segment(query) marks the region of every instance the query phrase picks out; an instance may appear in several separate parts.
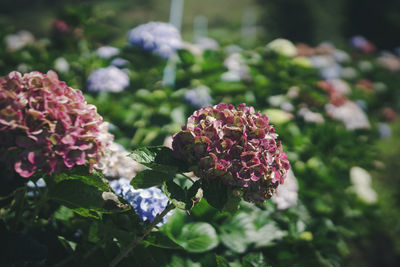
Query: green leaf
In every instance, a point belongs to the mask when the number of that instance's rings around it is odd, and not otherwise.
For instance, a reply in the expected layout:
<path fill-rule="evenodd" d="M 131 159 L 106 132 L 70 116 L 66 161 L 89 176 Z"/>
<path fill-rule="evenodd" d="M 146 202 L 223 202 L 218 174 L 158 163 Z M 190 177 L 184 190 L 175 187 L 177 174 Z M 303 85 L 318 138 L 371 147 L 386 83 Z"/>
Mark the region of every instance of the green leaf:
<path fill-rule="evenodd" d="M 187 171 L 182 162 L 182 161 L 175 158 L 171 149 L 163 146 L 155 146 L 153 147 L 147 147 L 141 148 L 134 150 L 131 154 L 132 159 L 145 166 L 157 171 L 167 173 L 176 173 L 179 171 Z"/>
<path fill-rule="evenodd" d="M 237 253 L 244 253 L 248 246 L 250 241 L 246 233 L 252 233 L 256 231 L 253 224 L 252 218 L 249 213 L 241 212 L 236 215 L 230 220 L 225 222 L 220 228 L 220 237 L 223 244 L 227 247 L 233 251 Z"/>
<path fill-rule="evenodd" d="M 221 211 L 224 207 L 228 200 L 227 187 L 223 185 L 220 181 L 212 181 L 208 182 L 203 182 L 202 186 L 204 195 L 205 198 L 210 205 Z"/>
<path fill-rule="evenodd" d="M 263 254 L 260 252 L 258 253 L 251 253 L 246 255 L 242 260 L 242 266 L 245 267 L 266 267 L 271 266 L 267 264 Z"/>
<path fill-rule="evenodd" d="M 102 196 L 102 191 L 95 187 L 82 182 L 77 180 L 65 180 L 58 183 L 54 183 L 49 185 L 48 197 L 72 209 L 79 214 L 86 217 L 92 217 L 97 218 L 99 217 L 97 212 L 108 212 L 104 208 L 105 201 Z"/>
<path fill-rule="evenodd" d="M 208 251 L 216 247 L 219 243 L 218 237 L 216 232 L 214 228 L 210 224 L 202 222 L 193 223 L 185 224 L 181 230 L 179 236 L 172 238 L 175 242 L 181 246 L 186 250 L 190 252 L 200 253 L 203 252 Z"/>
<path fill-rule="evenodd" d="M 96 171 L 92 171 L 90 174 L 87 166 L 76 166 L 76 167 L 69 171 L 68 170 L 61 173 L 56 174 L 50 178 L 55 182 L 58 183 L 67 180 L 78 180 L 88 185 L 90 185 L 98 188 L 103 191 L 108 191 L 109 189 L 108 184 L 104 177 L 102 173 Z"/>
<path fill-rule="evenodd" d="M 141 172 L 140 172 L 136 175 L 134 179 L 131 180 L 131 185 L 135 188 L 148 188 L 153 186 L 157 186 L 163 184 L 163 182 L 171 180 L 175 177 L 175 174 L 171 173 L 167 173 L 153 170 L 145 170 Z"/>
<path fill-rule="evenodd" d="M 229 267 L 230 265 L 227 259 L 222 256 L 215 254 L 216 262 L 218 267 Z"/>
<path fill-rule="evenodd" d="M 176 243 L 163 233 L 161 232 L 152 232 L 151 234 L 147 236 L 145 240 L 143 240 L 143 243 L 149 245 L 162 248 L 169 249 L 182 249 L 182 247 Z"/>

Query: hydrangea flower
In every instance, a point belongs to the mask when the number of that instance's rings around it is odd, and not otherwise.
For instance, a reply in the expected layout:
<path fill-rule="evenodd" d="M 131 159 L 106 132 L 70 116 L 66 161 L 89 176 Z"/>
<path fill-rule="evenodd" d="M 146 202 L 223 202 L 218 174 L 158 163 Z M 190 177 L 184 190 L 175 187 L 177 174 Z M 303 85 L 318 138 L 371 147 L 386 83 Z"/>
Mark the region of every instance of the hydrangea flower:
<path fill-rule="evenodd" d="M 54 68 L 59 72 L 65 73 L 69 71 L 70 67 L 70 66 L 67 60 L 63 57 L 58 57 L 54 62 Z"/>
<path fill-rule="evenodd" d="M 298 112 L 297 114 L 304 119 L 304 121 L 312 123 L 316 123 L 320 124 L 325 122 L 323 116 L 319 113 L 311 111 L 308 107 L 301 107 Z"/>
<path fill-rule="evenodd" d="M 248 79 L 250 79 L 250 71 L 243 57 L 240 53 L 233 53 L 228 56 L 224 62 L 224 66 L 229 70 L 226 72 L 221 74 L 221 78 L 223 81 L 234 82 L 243 80 Z"/>
<path fill-rule="evenodd" d="M 101 58 L 106 59 L 110 58 L 119 54 L 119 49 L 111 46 L 102 46 L 96 50 L 97 55 Z"/>
<path fill-rule="evenodd" d="M 145 50 L 151 51 L 156 54 L 164 58 L 168 58 L 174 52 L 182 47 L 182 41 L 180 33 L 176 27 L 168 23 L 160 22 L 152 22 L 140 25 L 136 27 L 128 32 L 128 40 L 131 45 L 136 45 L 141 47 Z"/>
<path fill-rule="evenodd" d="M 253 107 L 247 107 L 243 103 L 236 108 L 229 104 L 221 103 L 212 107 L 208 107 L 195 111 L 181 131 L 173 136 L 173 150 L 176 156 L 187 162 L 196 176 L 200 177 L 203 183 L 208 183 L 217 180 L 243 195 L 245 200 L 251 202 L 262 202 L 271 197 L 278 185 L 283 183 L 289 166 L 287 156 L 282 150 L 281 141 L 276 141 L 277 135 L 273 126 L 269 125 L 269 119 L 266 115 L 255 112 Z"/>
<path fill-rule="evenodd" d="M 81 91 L 68 87 L 65 82 L 59 81 L 57 75 L 54 71 L 50 71 L 45 74 L 36 71 L 28 73 L 22 76 L 19 72 L 14 71 L 0 79 L 0 160 L 14 166 L 14 170 L 22 177 L 31 177 L 37 169 L 50 174 L 66 169 L 71 169 L 74 165 L 93 164 L 98 160 L 102 144 L 98 138 L 100 130 L 99 126 L 102 120 L 95 107 L 86 103 Z"/>
<path fill-rule="evenodd" d="M 377 194 L 373 188 L 371 186 L 371 175 L 364 169 L 360 167 L 355 166 L 350 169 L 350 178 L 352 185 L 351 189 L 360 199 L 369 204 L 372 204 L 377 202 Z"/>
<path fill-rule="evenodd" d="M 211 104 L 212 98 L 210 95 L 210 89 L 206 86 L 202 85 L 195 88 L 186 91 L 184 97 L 187 102 L 197 108 L 201 108 L 203 107 L 210 106 Z"/>
<path fill-rule="evenodd" d="M 89 76 L 87 82 L 88 90 L 94 92 L 108 91 L 113 92 L 120 92 L 130 85 L 129 76 L 123 71 L 114 66 L 109 66 L 109 67 L 97 69 L 93 71 Z"/>
<path fill-rule="evenodd" d="M 288 40 L 279 38 L 272 41 L 266 46 L 267 48 L 272 50 L 278 53 L 289 57 L 294 57 L 296 54 L 297 56 L 297 49 L 295 45 L 291 42 Z"/>
<path fill-rule="evenodd" d="M 289 169 L 287 173 L 287 177 L 282 185 L 278 187 L 276 195 L 274 195 L 271 199 L 273 202 L 277 204 L 277 209 L 280 210 L 284 210 L 296 205 L 297 205 L 298 195 L 298 190 L 299 188 L 297 180 L 292 170 L 293 169 Z"/>
<path fill-rule="evenodd" d="M 130 185 L 130 181 L 127 179 L 120 179 L 118 180 L 114 180 L 110 182 L 110 186 L 114 191 L 118 195 L 119 195 L 130 204 L 135 211 L 142 220 L 143 221 L 147 221 L 153 222 L 156 216 L 162 213 L 168 204 L 169 200 L 165 194 L 158 188 L 154 187 L 143 189 L 135 189 Z M 161 226 L 167 222 L 167 217 L 173 212 L 169 212 L 157 226 Z"/>
<path fill-rule="evenodd" d="M 374 52 L 376 48 L 375 47 L 373 44 L 364 37 L 360 35 L 356 35 L 358 36 L 353 36 L 350 40 L 350 44 L 356 49 L 361 51 L 365 53 L 370 53 Z"/>
<path fill-rule="evenodd" d="M 117 67 L 123 67 L 127 65 L 128 63 L 129 65 L 129 61 L 125 59 L 118 57 L 116 58 L 114 58 L 111 62 L 110 64 Z"/>
<path fill-rule="evenodd" d="M 5 40 L 7 48 L 8 51 L 13 52 L 18 50 L 26 46 L 35 42 L 35 39 L 33 35 L 29 31 L 24 30 L 20 31 L 15 34 L 6 35 Z"/>
<path fill-rule="evenodd" d="M 123 178 L 130 179 L 135 176 L 137 172 L 143 169 L 141 165 L 129 157 L 129 153 L 125 150 L 123 146 L 119 144 L 114 142 L 114 136 L 108 132 L 109 124 L 110 123 L 104 122 L 100 125 L 101 133 L 99 137 L 103 145 L 102 154 L 98 162 L 93 166 L 102 171 L 106 177 L 115 179 L 119 178 Z"/>
<path fill-rule="evenodd" d="M 348 130 L 363 129 L 370 129 L 370 124 L 368 118 L 364 111 L 355 103 L 349 100 L 345 100 L 343 104 L 337 106 L 333 104 L 328 104 L 324 107 L 328 115 L 333 118 L 342 121 L 345 125 Z"/>

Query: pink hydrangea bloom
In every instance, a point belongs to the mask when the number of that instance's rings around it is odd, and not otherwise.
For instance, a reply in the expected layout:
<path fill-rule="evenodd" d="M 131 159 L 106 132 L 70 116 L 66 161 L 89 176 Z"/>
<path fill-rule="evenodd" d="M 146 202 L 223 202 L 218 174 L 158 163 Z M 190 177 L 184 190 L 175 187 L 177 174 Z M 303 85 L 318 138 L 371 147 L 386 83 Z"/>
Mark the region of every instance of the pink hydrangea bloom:
<path fill-rule="evenodd" d="M 226 185 L 235 189 L 239 189 L 243 194 L 244 200 L 252 202 L 262 202 L 271 197 L 279 184 L 283 184 L 289 165 L 287 156 L 282 150 L 281 143 L 276 141 L 277 135 L 273 126 L 269 125 L 269 119 L 266 115 L 255 112 L 253 107 L 247 107 L 243 103 L 236 108 L 229 104 L 221 103 L 213 107 L 208 107 L 195 111 L 181 131 L 173 136 L 173 149 L 176 156 L 187 161 L 196 175 L 207 182 L 218 179 Z"/>
<path fill-rule="evenodd" d="M 0 78 L 0 160 L 14 166 L 14 170 L 22 177 L 31 177 L 37 169 L 49 174 L 58 172 L 64 169 L 70 169 L 75 165 L 92 164 L 96 162 L 99 156 L 101 144 L 98 138 L 100 125 L 102 120 L 95 107 L 86 103 L 81 91 L 68 87 L 65 82 L 59 80 L 57 75 L 54 71 L 50 71 L 45 74 L 35 71 L 22 75 L 18 72 L 14 71 L 7 76 Z"/>

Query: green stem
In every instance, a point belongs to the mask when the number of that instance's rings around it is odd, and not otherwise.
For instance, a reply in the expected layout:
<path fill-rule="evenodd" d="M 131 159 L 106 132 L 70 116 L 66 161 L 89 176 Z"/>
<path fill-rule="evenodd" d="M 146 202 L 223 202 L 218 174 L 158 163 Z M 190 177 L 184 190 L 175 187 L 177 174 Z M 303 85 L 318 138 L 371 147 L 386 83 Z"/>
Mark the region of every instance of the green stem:
<path fill-rule="evenodd" d="M 162 213 L 157 215 L 151 224 L 147 227 L 142 235 L 136 238 L 123 250 L 112 260 L 109 266 L 110 267 L 114 267 L 130 253 L 132 249 L 136 247 L 151 231 L 156 225 L 162 221 L 163 217 L 167 215 L 168 212 L 175 208 L 174 204 L 170 203 L 169 203 Z"/>

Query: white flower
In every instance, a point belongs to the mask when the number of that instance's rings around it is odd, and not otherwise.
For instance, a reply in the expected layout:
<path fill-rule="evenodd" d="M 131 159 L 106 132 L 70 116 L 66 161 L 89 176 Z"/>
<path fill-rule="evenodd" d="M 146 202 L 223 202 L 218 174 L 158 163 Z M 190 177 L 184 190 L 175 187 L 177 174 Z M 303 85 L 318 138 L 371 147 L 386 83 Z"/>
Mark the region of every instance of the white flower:
<path fill-rule="evenodd" d="M 98 48 L 96 51 L 97 55 L 101 58 L 107 59 L 112 57 L 118 55 L 120 51 L 118 50 L 120 49 L 110 46 L 105 46 Z"/>
<path fill-rule="evenodd" d="M 95 70 L 89 75 L 87 83 L 88 85 L 88 90 L 94 92 L 104 91 L 117 92 L 122 92 L 125 88 L 129 86 L 129 76 L 123 71 L 114 66 L 110 66 L 108 67 Z"/>
<path fill-rule="evenodd" d="M 232 53 L 234 54 L 230 54 L 226 59 L 225 58 L 224 65 L 229 70 L 221 75 L 221 79 L 225 81 L 238 81 L 251 78 L 250 77 L 250 72 L 248 67 L 245 62 L 245 60 L 241 54 L 237 53 Z"/>
<path fill-rule="evenodd" d="M 287 171 L 287 175 L 284 181 L 284 183 L 277 188 L 277 192 L 271 199 L 273 202 L 277 204 L 277 206 L 278 210 L 282 210 L 287 209 L 297 204 L 298 196 L 298 189 L 299 189 L 297 180 L 291 168 Z"/>
<path fill-rule="evenodd" d="M 350 179 L 352 184 L 351 191 L 352 191 L 357 194 L 358 197 L 367 203 L 371 204 L 376 202 L 377 200 L 377 194 L 371 186 L 371 177 L 369 173 L 365 170 L 361 168 L 356 166 L 357 167 L 352 167 L 350 171 Z"/>
<path fill-rule="evenodd" d="M 54 68 L 59 72 L 68 72 L 70 67 L 69 63 L 68 62 L 65 58 L 61 57 L 60 57 L 56 59 L 54 63 Z"/>
<path fill-rule="evenodd" d="M 306 122 L 320 123 L 324 123 L 324 119 L 322 115 L 320 113 L 314 112 L 313 112 L 306 107 L 302 107 L 298 112 L 298 116 L 302 117 Z"/>
<path fill-rule="evenodd" d="M 28 31 L 24 30 L 18 32 L 15 34 L 6 35 L 5 40 L 7 46 L 7 50 L 12 52 L 20 49 L 29 44 L 30 44 L 34 43 L 35 39 L 33 35 Z"/>
<path fill-rule="evenodd" d="M 297 50 L 293 43 L 288 40 L 284 39 L 276 39 L 265 46 L 268 48 L 280 54 L 282 54 L 289 57 L 294 57 L 296 54 L 297 56 Z"/>
<path fill-rule="evenodd" d="M 114 136 L 108 132 L 109 123 L 105 122 L 100 126 L 101 132 L 99 138 L 103 145 L 103 154 L 97 164 L 96 162 L 95 168 L 102 171 L 106 177 L 113 178 L 119 178 L 130 179 L 134 177 L 139 170 L 140 172 L 143 168 L 141 165 L 129 157 L 129 153 L 123 148 L 123 146 L 113 141 Z"/>
<path fill-rule="evenodd" d="M 202 48 L 202 49 L 207 50 L 217 50 L 219 49 L 219 45 L 218 43 L 215 39 L 207 37 L 200 37 L 195 40 L 195 44 Z"/>
<path fill-rule="evenodd" d="M 351 91 L 351 89 L 347 82 L 344 81 L 340 79 L 332 79 L 327 81 L 334 87 L 334 89 L 344 95 L 346 95 L 350 93 Z"/>
<path fill-rule="evenodd" d="M 332 104 L 327 104 L 325 107 L 327 114 L 333 118 L 339 120 L 343 122 L 348 130 L 361 129 L 370 129 L 370 124 L 367 116 L 361 108 L 355 103 L 351 101 L 347 100 L 344 104 L 340 106 L 336 106 Z"/>

